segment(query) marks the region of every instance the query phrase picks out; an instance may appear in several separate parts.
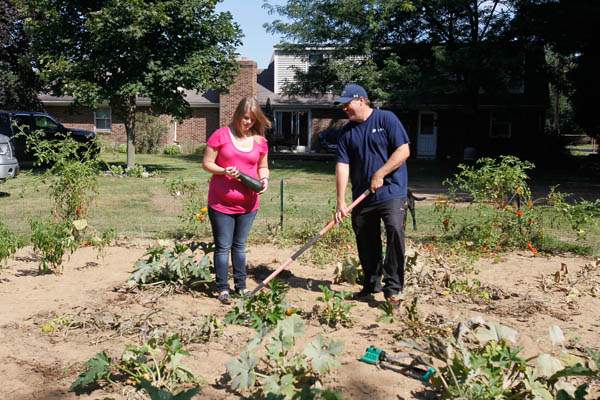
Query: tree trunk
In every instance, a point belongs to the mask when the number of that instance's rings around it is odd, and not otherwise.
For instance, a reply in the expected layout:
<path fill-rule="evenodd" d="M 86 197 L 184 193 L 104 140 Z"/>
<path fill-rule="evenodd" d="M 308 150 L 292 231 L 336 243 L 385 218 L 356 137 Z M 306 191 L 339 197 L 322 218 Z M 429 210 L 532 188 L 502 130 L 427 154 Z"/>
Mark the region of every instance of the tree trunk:
<path fill-rule="evenodd" d="M 554 134 L 559 135 L 560 135 L 560 99 L 561 93 L 559 87 L 555 83 L 554 88 L 554 105 L 553 126 Z"/>
<path fill-rule="evenodd" d="M 132 169 L 135 165 L 135 117 L 136 107 L 135 96 L 128 97 L 127 108 L 127 113 L 125 125 L 126 129 L 127 141 L 127 169 Z"/>

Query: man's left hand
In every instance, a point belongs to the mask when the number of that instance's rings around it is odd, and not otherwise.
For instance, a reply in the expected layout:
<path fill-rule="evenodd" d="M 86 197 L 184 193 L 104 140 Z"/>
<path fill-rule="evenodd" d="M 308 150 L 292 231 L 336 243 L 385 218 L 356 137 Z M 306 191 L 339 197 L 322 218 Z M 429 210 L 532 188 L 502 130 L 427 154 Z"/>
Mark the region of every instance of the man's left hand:
<path fill-rule="evenodd" d="M 375 192 L 378 189 L 383 186 L 384 182 L 384 176 L 381 175 L 377 173 L 375 173 L 372 177 L 370 187 L 371 192 Z"/>

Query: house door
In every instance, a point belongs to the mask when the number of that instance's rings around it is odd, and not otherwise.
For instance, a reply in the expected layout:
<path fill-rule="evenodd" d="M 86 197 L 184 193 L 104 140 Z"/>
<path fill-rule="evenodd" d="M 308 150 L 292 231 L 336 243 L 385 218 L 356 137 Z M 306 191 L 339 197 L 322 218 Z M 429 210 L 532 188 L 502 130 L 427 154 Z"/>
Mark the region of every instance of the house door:
<path fill-rule="evenodd" d="M 437 149 L 437 128 L 436 124 L 437 120 L 437 113 L 428 111 L 421 111 L 419 114 L 418 128 L 417 145 L 417 158 L 435 158 Z"/>

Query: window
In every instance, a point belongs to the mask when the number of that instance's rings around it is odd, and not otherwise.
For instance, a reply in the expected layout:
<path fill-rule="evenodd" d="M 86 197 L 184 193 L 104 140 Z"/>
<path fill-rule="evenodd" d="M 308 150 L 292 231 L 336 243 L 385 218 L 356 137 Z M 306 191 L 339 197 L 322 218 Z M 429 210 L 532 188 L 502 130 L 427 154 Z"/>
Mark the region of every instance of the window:
<path fill-rule="evenodd" d="M 506 111 L 492 111 L 490 114 L 490 129 L 489 134 L 490 138 L 511 138 L 511 117 L 510 112 Z"/>
<path fill-rule="evenodd" d="M 56 122 L 49 118 L 45 116 L 35 116 L 33 117 L 34 121 L 35 129 L 42 129 L 48 131 L 55 131 L 59 130 L 59 126 Z"/>
<path fill-rule="evenodd" d="M 111 112 L 110 108 L 102 108 L 104 109 L 99 109 L 95 111 L 94 115 L 95 121 L 95 129 L 98 131 L 107 131 L 111 130 Z"/>

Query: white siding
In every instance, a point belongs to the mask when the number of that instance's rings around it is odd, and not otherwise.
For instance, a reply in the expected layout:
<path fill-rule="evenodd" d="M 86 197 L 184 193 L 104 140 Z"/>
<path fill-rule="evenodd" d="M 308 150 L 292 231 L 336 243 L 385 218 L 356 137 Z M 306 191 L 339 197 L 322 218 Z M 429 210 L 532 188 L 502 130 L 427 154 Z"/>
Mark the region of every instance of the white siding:
<path fill-rule="evenodd" d="M 277 50 L 274 55 L 274 91 L 277 95 L 281 94 L 283 88 L 286 82 L 290 82 L 294 80 L 296 68 L 304 72 L 308 71 L 308 58 L 299 56 L 281 53 L 280 54 Z"/>

